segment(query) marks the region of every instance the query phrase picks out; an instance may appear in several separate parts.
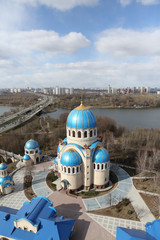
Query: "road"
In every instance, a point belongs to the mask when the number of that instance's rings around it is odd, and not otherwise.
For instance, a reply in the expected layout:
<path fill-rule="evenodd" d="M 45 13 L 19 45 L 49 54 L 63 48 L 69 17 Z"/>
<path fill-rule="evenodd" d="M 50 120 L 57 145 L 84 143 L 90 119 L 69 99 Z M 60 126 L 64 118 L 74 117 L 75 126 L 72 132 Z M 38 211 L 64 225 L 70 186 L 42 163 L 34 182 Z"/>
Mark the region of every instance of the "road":
<path fill-rule="evenodd" d="M 53 97 L 49 97 L 45 96 L 45 98 L 40 102 L 27 108 L 26 108 L 19 112 L 10 116 L 7 118 L 0 121 L 0 125 L 1 124 L 7 123 L 4 126 L 0 127 L 0 134 L 1 134 L 18 126 L 32 118 L 34 116 L 48 106 L 53 102 Z M 11 121 L 13 118 L 13 121 L 7 124 L 8 121 Z M 16 117 L 20 117 L 18 119 L 14 120 Z"/>

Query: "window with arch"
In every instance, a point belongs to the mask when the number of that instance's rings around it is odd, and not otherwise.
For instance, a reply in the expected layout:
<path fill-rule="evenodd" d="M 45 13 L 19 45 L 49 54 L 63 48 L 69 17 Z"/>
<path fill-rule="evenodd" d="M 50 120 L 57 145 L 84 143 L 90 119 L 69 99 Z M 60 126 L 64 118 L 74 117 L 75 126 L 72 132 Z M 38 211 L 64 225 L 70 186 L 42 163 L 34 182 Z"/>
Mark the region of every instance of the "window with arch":
<path fill-rule="evenodd" d="M 63 166 L 61 166 L 61 171 L 63 171 Z"/>
<path fill-rule="evenodd" d="M 94 136 L 96 136 L 96 129 L 94 129 Z"/>
<path fill-rule="evenodd" d="M 81 133 L 82 132 L 78 131 L 78 138 L 81 138 Z"/>
<path fill-rule="evenodd" d="M 80 171 L 82 171 L 82 166 L 80 164 Z"/>
<path fill-rule="evenodd" d="M 94 162 L 94 169 L 96 169 L 96 164 Z"/>
<path fill-rule="evenodd" d="M 66 174 L 66 167 L 64 167 L 64 171 Z"/>
<path fill-rule="evenodd" d="M 97 168 L 99 171 L 100 167 L 99 164 L 97 164 Z"/>
<path fill-rule="evenodd" d="M 75 131 L 72 132 L 72 137 L 75 137 Z"/>
<path fill-rule="evenodd" d="M 34 151 L 30 151 L 30 154 L 34 154 Z"/>
<path fill-rule="evenodd" d="M 105 169 L 107 169 L 107 162 L 105 165 Z"/>
<path fill-rule="evenodd" d="M 94 136 L 93 135 L 93 131 L 91 129 L 90 133 L 90 137 Z"/>
<path fill-rule="evenodd" d="M 77 174 L 79 171 L 79 167 L 77 167 Z"/>
<path fill-rule="evenodd" d="M 26 149 L 26 154 L 28 154 L 29 153 Z"/>
<path fill-rule="evenodd" d="M 68 133 L 70 137 L 71 135 L 71 131 L 69 129 Z"/>
<path fill-rule="evenodd" d="M 87 138 L 87 131 L 84 131 L 84 138 Z"/>
<path fill-rule="evenodd" d="M 68 167 L 68 171 L 69 175 L 71 171 L 70 168 L 71 167 Z"/>
<path fill-rule="evenodd" d="M 104 165 L 102 163 L 101 167 L 102 171 L 104 169 Z"/>
<path fill-rule="evenodd" d="M 74 175 L 75 171 L 75 168 L 72 168 L 72 172 Z"/>

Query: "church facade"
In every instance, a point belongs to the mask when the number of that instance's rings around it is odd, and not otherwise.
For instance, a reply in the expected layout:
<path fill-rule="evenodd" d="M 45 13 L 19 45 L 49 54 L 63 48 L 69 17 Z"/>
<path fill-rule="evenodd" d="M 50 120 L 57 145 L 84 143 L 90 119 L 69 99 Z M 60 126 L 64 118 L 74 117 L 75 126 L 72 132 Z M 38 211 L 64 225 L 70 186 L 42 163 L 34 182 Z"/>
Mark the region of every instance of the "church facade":
<path fill-rule="evenodd" d="M 90 190 L 92 187 L 101 189 L 108 186 L 109 180 L 110 159 L 107 150 L 103 147 L 103 143 L 102 139 L 97 137 L 97 125 L 95 117 L 91 110 L 84 106 L 82 101 L 80 106 L 71 111 L 67 119 L 66 127 L 66 131 L 67 137 L 59 143 L 57 151 L 57 157 L 54 161 L 60 176 L 61 180 L 61 184 L 64 189 L 68 189 L 74 191 L 81 189 Z"/>

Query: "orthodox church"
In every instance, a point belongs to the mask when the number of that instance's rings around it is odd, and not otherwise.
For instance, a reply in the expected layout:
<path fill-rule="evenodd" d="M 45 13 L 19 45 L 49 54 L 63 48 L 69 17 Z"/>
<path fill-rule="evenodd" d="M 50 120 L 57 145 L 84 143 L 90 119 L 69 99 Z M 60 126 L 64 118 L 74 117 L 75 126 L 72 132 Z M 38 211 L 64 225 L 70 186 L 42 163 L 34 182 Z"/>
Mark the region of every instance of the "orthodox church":
<path fill-rule="evenodd" d="M 38 142 L 32 139 L 30 139 L 30 140 L 26 142 L 24 149 L 25 155 L 23 157 L 23 162 L 25 166 L 31 165 L 32 164 L 36 164 L 40 162 L 41 160 L 41 155 L 42 153 L 40 149 L 39 150 L 39 146 Z"/>
<path fill-rule="evenodd" d="M 103 143 L 102 138 L 97 138 L 97 125 L 95 117 L 91 110 L 84 106 L 82 100 L 80 106 L 71 111 L 67 119 L 66 127 L 66 131 L 67 137 L 63 140 L 60 141 L 57 151 L 57 157 L 54 161 L 57 170 L 61 178 L 61 184 L 64 189 L 68 189 L 74 191 L 82 189 L 89 190 L 94 187 L 95 188 L 103 189 L 108 186 L 109 180 L 110 159 L 107 150 L 103 147 Z"/>
<path fill-rule="evenodd" d="M 7 168 L 7 164 L 5 163 L 1 163 L 0 166 L 0 195 L 3 194 L 8 194 L 12 192 L 13 190 L 13 181 L 11 177 L 11 176 L 8 175 Z"/>

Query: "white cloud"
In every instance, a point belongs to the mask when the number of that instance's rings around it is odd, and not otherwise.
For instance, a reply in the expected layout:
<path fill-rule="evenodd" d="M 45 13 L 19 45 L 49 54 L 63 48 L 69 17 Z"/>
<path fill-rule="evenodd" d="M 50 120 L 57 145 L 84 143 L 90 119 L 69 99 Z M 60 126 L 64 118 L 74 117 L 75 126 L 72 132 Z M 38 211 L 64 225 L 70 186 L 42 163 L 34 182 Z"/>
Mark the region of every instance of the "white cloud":
<path fill-rule="evenodd" d="M 119 0 L 122 6 L 124 6 L 124 7 L 128 5 L 133 1 L 131 0 Z"/>
<path fill-rule="evenodd" d="M 160 55 L 160 43 L 159 45 L 160 37 L 160 29 L 153 30 L 140 32 L 139 31 L 129 30 L 120 28 L 118 29 L 111 29 L 107 30 L 100 34 L 95 44 L 98 51 L 99 52 L 104 54 L 108 54 L 113 56 L 126 57 L 148 56 L 153 56 Z"/>
<path fill-rule="evenodd" d="M 160 62 L 160 56 L 155 58 L 151 58 L 147 63 L 142 62 L 136 63 L 126 63 L 128 62 L 115 63 L 107 61 L 90 61 L 74 62 L 63 64 L 56 64 L 46 63 L 42 65 L 33 65 L 32 61 L 26 65 L 21 65 L 16 66 L 8 61 L 9 62 L 0 62 L 1 87 L 7 87 L 8 82 L 10 84 L 8 87 L 22 87 L 26 86 L 39 87 L 54 87 L 57 85 L 63 87 L 106 87 L 110 84 L 115 87 L 138 86 L 160 86 L 160 72 L 159 68 Z"/>
<path fill-rule="evenodd" d="M 81 33 L 71 32 L 68 34 L 63 36 L 59 36 L 59 34 L 53 31 L 39 30 L 36 30 L 32 31 L 16 31 L 12 32 L 0 31 L 0 58 L 5 59 L 5 58 L 9 58 L 30 54 L 36 54 L 40 53 L 47 54 L 51 56 L 55 54 L 72 54 L 76 52 L 81 48 L 83 48 L 89 45 L 90 41 Z"/>
<path fill-rule="evenodd" d="M 142 4 L 143 5 L 151 5 L 160 4 L 160 0 L 135 0 L 138 2 Z"/>
<path fill-rule="evenodd" d="M 73 8 L 77 6 L 92 6 L 90 7 L 97 5 L 99 2 L 99 0 L 11 0 L 13 1 L 20 4 L 26 4 L 34 6 L 41 5 L 46 5 L 44 6 L 55 8 L 62 11 L 68 10 Z"/>

